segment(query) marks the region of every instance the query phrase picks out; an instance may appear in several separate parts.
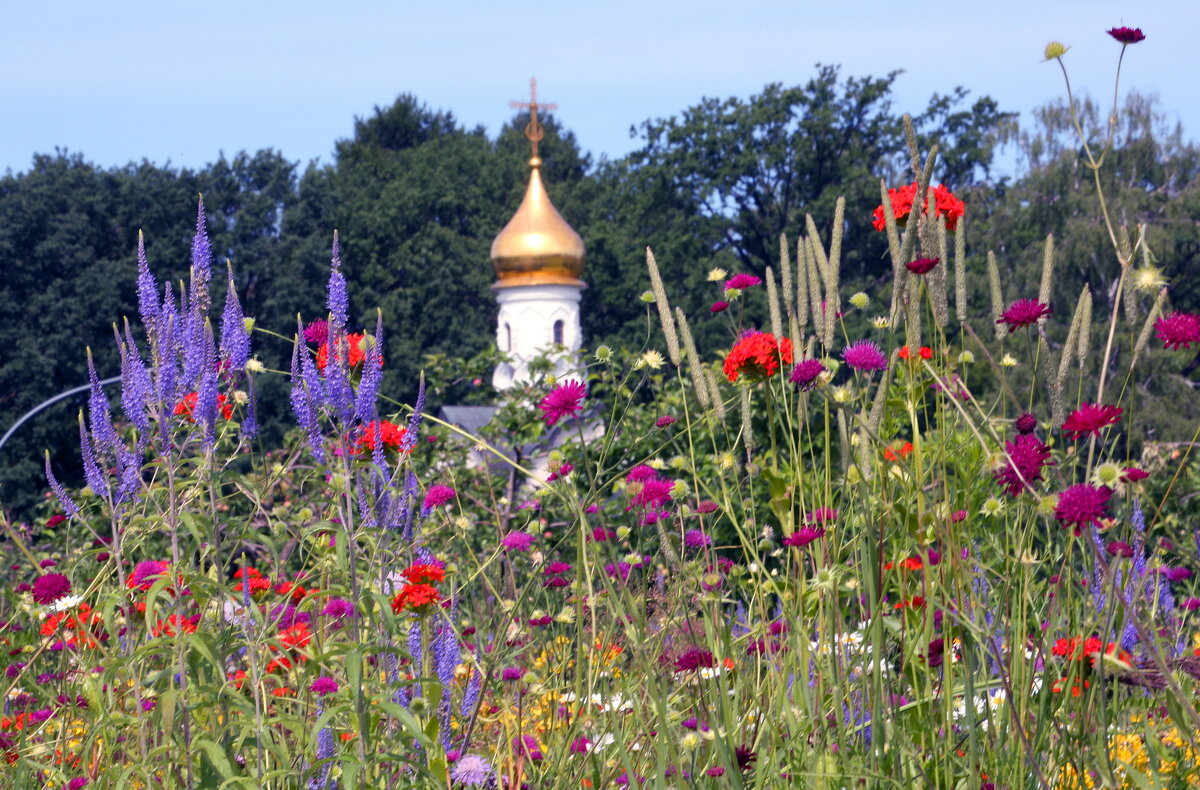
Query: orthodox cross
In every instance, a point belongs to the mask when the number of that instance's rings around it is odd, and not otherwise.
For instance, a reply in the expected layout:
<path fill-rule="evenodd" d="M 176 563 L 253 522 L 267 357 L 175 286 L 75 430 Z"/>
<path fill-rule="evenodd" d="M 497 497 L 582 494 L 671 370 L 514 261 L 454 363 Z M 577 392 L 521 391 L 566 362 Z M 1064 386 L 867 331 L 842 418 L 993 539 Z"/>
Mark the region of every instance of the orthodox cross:
<path fill-rule="evenodd" d="M 537 85 L 536 78 L 530 78 L 530 101 L 526 102 L 514 100 L 510 102 L 510 107 L 515 108 L 527 109 L 530 113 L 530 122 L 525 126 L 524 133 L 526 137 L 532 143 L 532 154 L 533 158 L 538 158 L 538 144 L 544 135 L 544 131 L 538 120 L 538 110 L 543 109 L 548 111 L 558 109 L 557 104 L 549 103 L 539 103 L 537 97 Z"/>

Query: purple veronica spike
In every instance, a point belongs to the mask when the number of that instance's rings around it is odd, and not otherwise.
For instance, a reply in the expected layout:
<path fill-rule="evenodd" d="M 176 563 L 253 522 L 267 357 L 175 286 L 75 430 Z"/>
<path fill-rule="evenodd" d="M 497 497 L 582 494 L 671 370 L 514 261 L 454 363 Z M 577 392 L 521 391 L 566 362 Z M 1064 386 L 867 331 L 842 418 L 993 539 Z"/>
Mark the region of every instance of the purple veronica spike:
<path fill-rule="evenodd" d="M 352 423 L 355 411 L 354 392 L 348 365 L 348 343 L 345 331 L 335 323 L 330 327 L 328 361 L 324 369 L 327 398 L 326 402 L 345 428 Z"/>
<path fill-rule="evenodd" d="M 137 256 L 138 275 L 137 282 L 137 293 L 140 316 L 143 324 L 152 337 L 155 333 L 159 309 L 157 297 L 157 284 L 149 268 L 145 252 L 143 234 L 140 229 L 138 233 Z"/>
<path fill-rule="evenodd" d="M 197 389 L 198 383 L 203 376 L 206 352 L 205 337 L 205 316 L 197 309 L 193 308 L 182 317 L 181 334 L 180 338 L 183 360 L 182 379 L 179 383 L 184 392 Z"/>
<path fill-rule="evenodd" d="M 366 423 L 377 419 L 376 400 L 381 381 L 383 360 L 382 355 L 383 330 L 382 313 L 378 311 L 375 335 L 364 360 L 355 407 L 355 415 L 358 421 Z M 382 443 L 376 442 L 375 446 L 379 447 Z"/>
<path fill-rule="evenodd" d="M 132 335 L 128 321 L 125 322 L 125 338 L 117 337 L 121 358 L 122 409 L 129 420 L 139 431 L 139 442 L 144 442 L 148 439 L 151 426 L 148 410 L 152 394 L 152 385 L 149 373 L 142 359 Z"/>
<path fill-rule="evenodd" d="M 480 697 L 482 686 L 482 671 L 478 661 L 479 656 L 477 651 L 475 666 L 472 667 L 472 673 L 465 690 L 460 705 L 460 715 L 465 718 L 472 715 Z"/>
<path fill-rule="evenodd" d="M 196 231 L 192 241 L 191 249 L 192 265 L 189 307 L 194 308 L 201 313 L 206 313 L 209 307 L 208 285 L 211 278 L 211 263 L 212 257 L 211 248 L 206 229 L 206 215 L 202 194 L 198 203 L 196 226 Z"/>
<path fill-rule="evenodd" d="M 119 504 L 136 499 L 142 484 L 141 469 L 141 453 L 120 448 L 118 452 L 118 483 L 114 501 Z"/>
<path fill-rule="evenodd" d="M 422 636 L 421 621 L 415 618 L 410 620 L 407 641 L 408 650 L 413 662 L 413 666 L 418 667 L 422 666 Z M 417 687 L 419 693 L 419 684 Z"/>
<path fill-rule="evenodd" d="M 250 353 L 250 340 L 245 329 L 244 315 L 235 288 L 231 266 L 228 272 L 228 287 L 222 321 L 220 347 L 221 359 L 229 362 L 230 369 L 237 371 L 244 369 Z"/>
<path fill-rule="evenodd" d="M 245 414 L 241 424 L 241 433 L 244 438 L 251 439 L 257 436 L 258 428 L 256 417 L 255 396 L 255 390 L 253 381 L 253 377 L 249 377 L 247 387 L 247 401 L 245 407 Z"/>
<path fill-rule="evenodd" d="M 433 662 L 436 673 L 440 681 L 447 689 L 453 679 L 455 670 L 460 656 L 457 635 L 453 624 L 457 621 L 457 599 L 452 596 L 449 613 L 438 631 L 433 644 Z"/>
<path fill-rule="evenodd" d="M 210 325 L 205 325 L 203 344 L 202 368 L 196 405 L 194 409 L 194 418 L 204 427 L 203 444 L 205 449 L 210 449 L 215 445 L 218 410 L 218 382 L 215 345 Z"/>
<path fill-rule="evenodd" d="M 92 442 L 85 425 L 84 419 L 81 411 L 79 419 L 80 443 L 84 476 L 87 484 L 97 496 L 105 497 L 107 493 L 107 480 L 97 464 L 93 451 Z"/>
<path fill-rule="evenodd" d="M 425 385 L 423 374 L 420 379 L 417 397 L 414 403 L 413 412 L 408 423 L 407 430 L 400 443 L 400 454 L 411 452 L 416 443 L 420 426 L 423 418 L 423 411 L 425 403 Z"/>
<path fill-rule="evenodd" d="M 331 271 L 328 283 L 328 308 L 335 321 L 344 329 L 348 323 L 348 299 L 345 278 L 341 271 L 340 246 L 338 233 L 335 229 L 333 239 L 331 257 Z"/>
<path fill-rule="evenodd" d="M 114 454 L 117 443 L 117 438 L 115 430 L 112 424 L 108 401 L 99 382 L 90 349 L 88 349 L 87 358 L 88 373 L 91 386 L 88 403 L 89 419 L 89 426 L 99 451 L 103 453 Z"/>
<path fill-rule="evenodd" d="M 318 410 L 313 387 L 313 382 L 319 389 L 320 383 L 317 378 L 315 368 L 306 349 L 302 350 L 298 338 L 294 346 L 291 373 L 292 385 L 290 395 L 291 404 L 298 423 L 305 431 L 313 454 L 317 461 L 323 463 L 325 459 L 320 430 Z"/>
<path fill-rule="evenodd" d="M 1096 557 L 1094 561 L 1094 566 L 1092 584 L 1092 593 L 1095 607 L 1098 614 L 1102 614 L 1106 603 L 1106 599 L 1103 589 L 1104 573 L 1105 569 L 1103 558 L 1106 554 L 1106 547 L 1097 527 L 1093 523 L 1090 530 L 1093 542 L 1096 548 Z"/>
<path fill-rule="evenodd" d="M 49 452 L 45 452 L 45 470 L 47 481 L 50 487 L 58 501 L 64 513 L 69 519 L 79 514 L 79 508 L 66 492 L 54 475 L 51 469 Z"/>

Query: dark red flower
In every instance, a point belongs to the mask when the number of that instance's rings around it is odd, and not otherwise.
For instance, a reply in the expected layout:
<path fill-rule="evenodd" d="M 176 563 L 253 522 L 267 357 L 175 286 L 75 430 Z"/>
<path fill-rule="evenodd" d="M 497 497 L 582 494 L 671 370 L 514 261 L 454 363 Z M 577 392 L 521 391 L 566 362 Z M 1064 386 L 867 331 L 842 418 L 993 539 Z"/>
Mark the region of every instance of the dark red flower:
<path fill-rule="evenodd" d="M 1060 493 L 1055 509 L 1055 517 L 1064 526 L 1072 526 L 1075 535 L 1080 535 L 1083 527 L 1092 525 L 1103 519 L 1108 517 L 1107 505 L 1112 493 L 1111 489 L 1102 486 L 1098 487 L 1087 484 L 1076 484 Z"/>
<path fill-rule="evenodd" d="M 1027 327 L 1053 312 L 1049 306 L 1033 299 L 1018 299 L 1012 303 L 996 322 L 1008 325 L 1010 334 L 1019 328 Z"/>
<path fill-rule="evenodd" d="M 1085 403 L 1068 416 L 1062 427 L 1067 438 L 1077 439 L 1085 435 L 1099 436 L 1100 430 L 1116 423 L 1124 412 L 1122 408 L 1114 406 L 1102 406 L 1097 404 Z"/>
<path fill-rule="evenodd" d="M 1190 350 L 1190 344 L 1195 343 L 1200 344 L 1200 315 L 1183 313 L 1176 311 L 1167 316 L 1160 318 L 1156 322 L 1155 327 L 1158 338 L 1163 342 L 1164 349 L 1173 350 L 1183 349 Z"/>
<path fill-rule="evenodd" d="M 1037 419 L 1032 413 L 1024 413 L 1015 420 L 1015 428 L 1019 434 L 1031 434 L 1037 427 Z"/>
<path fill-rule="evenodd" d="M 1134 44 L 1143 41 L 1146 37 L 1140 28 L 1133 28 L 1122 26 L 1112 28 L 1106 31 L 1113 38 L 1124 45 Z"/>
<path fill-rule="evenodd" d="M 911 272 L 918 275 L 923 275 L 933 270 L 940 262 L 940 258 L 936 257 L 922 258 L 912 261 L 907 264 L 907 269 Z"/>
<path fill-rule="evenodd" d="M 64 574 L 53 573 L 40 576 L 33 584 L 31 594 L 34 601 L 43 605 L 49 605 L 69 594 L 72 588 L 69 580 Z"/>

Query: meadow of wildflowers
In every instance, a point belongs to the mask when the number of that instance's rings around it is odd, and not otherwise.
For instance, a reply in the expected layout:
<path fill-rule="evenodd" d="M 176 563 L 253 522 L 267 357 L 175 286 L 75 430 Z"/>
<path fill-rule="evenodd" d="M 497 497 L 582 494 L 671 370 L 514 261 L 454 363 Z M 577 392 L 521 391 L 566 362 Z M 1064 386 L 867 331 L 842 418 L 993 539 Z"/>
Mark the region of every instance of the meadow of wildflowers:
<path fill-rule="evenodd" d="M 1006 294 L 992 257 L 984 273 L 966 265 L 971 207 L 932 181 L 938 153 L 912 151 L 913 183 L 881 190 L 879 206 L 838 206 L 828 234 L 810 217 L 797 240 L 781 239 L 777 271 L 709 274 L 713 311 L 697 319 L 675 309 L 650 254 L 651 309 L 666 349 L 593 350 L 570 377 L 515 391 L 481 438 L 427 415 L 423 398 L 399 405 L 380 390 L 384 321 L 354 332 L 335 233 L 326 301 L 284 336 L 243 317 L 232 270 L 221 315 L 212 315 L 213 263 L 200 204 L 187 286 L 159 283 L 140 251 L 136 288 L 141 321 L 117 327 L 121 364 L 120 412 L 111 408 L 97 377 L 79 426 L 87 488 L 68 492 L 51 477 L 43 524 L 3 524 L 9 561 L 0 624 L 5 649 L 0 781 L 5 788 L 748 787 L 1136 788 L 1200 786 L 1200 633 L 1195 578 L 1200 536 L 1184 498 L 1200 481 L 1190 443 L 1133 450 L 1138 364 L 1200 344 L 1200 316 L 1171 310 L 1168 290 L 1141 297 L 1132 283 L 1147 259 L 1143 229 L 1108 225 L 1120 278 L 1111 313 L 1093 318 L 1091 293 L 1055 294 L 1053 240 L 1048 240 L 1039 292 Z M 891 280 L 877 292 L 840 295 L 841 228 L 849 211 L 874 224 L 890 247 Z M 281 448 L 257 443 L 254 388 L 262 376 L 287 376 L 297 428 Z M 512 448 L 557 427 L 568 439 L 544 457 L 545 474 Z M 290 371 L 266 370 L 254 355 L 254 343 L 286 341 L 293 347 Z M 728 348 L 698 348 L 688 320 L 725 322 Z M 1081 139 L 1086 167 L 1101 169 L 1107 145 Z M 1121 52 L 1145 38 L 1139 29 L 1113 28 Z M 1046 57 L 1061 64 L 1066 48 L 1051 44 Z"/>

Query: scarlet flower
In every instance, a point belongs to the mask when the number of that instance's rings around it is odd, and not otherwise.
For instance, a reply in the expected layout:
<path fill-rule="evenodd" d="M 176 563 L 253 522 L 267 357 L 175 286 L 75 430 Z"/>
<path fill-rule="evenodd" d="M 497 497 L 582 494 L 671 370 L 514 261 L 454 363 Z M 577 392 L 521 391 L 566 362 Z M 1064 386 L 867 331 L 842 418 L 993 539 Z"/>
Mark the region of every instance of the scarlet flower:
<path fill-rule="evenodd" d="M 430 584 L 421 583 L 415 584 L 405 584 L 391 602 L 391 607 L 394 613 L 398 614 L 407 609 L 420 613 L 427 607 L 440 602 L 440 592 Z"/>
<path fill-rule="evenodd" d="M 928 360 L 932 358 L 933 352 L 931 348 L 922 346 L 918 350 L 918 356 L 922 359 Z M 901 359 L 909 360 L 912 354 L 911 349 L 907 346 L 905 346 L 900 348 L 898 355 Z"/>
<path fill-rule="evenodd" d="M 198 401 L 198 392 L 192 392 L 185 395 L 174 407 L 173 414 L 177 416 L 185 415 L 189 422 L 195 422 L 194 411 Z M 218 410 L 225 419 L 231 419 L 233 414 L 233 405 L 229 402 L 224 394 L 219 394 L 217 398 Z"/>
<path fill-rule="evenodd" d="M 364 333 L 346 334 L 347 352 L 347 363 L 349 368 L 353 368 L 364 361 L 367 341 Z M 329 361 L 329 342 L 322 342 L 318 349 L 316 363 L 318 370 L 324 371 Z"/>
<path fill-rule="evenodd" d="M 353 455 L 376 449 L 376 434 L 386 449 L 399 450 L 407 433 L 407 429 L 386 420 L 382 421 L 372 421 L 363 426 L 362 432 L 355 441 L 355 444 L 351 451 Z"/>
<path fill-rule="evenodd" d="M 293 625 L 281 630 L 278 634 L 279 641 L 285 648 L 301 648 L 307 646 L 311 639 L 311 633 L 307 625 L 301 621 Z"/>
<path fill-rule="evenodd" d="M 934 189 L 935 214 L 945 217 L 947 231 L 954 231 L 958 220 L 965 213 L 965 203 L 959 199 L 943 184 Z M 917 182 L 895 189 L 889 189 L 888 194 L 897 224 L 901 226 L 905 225 L 910 214 L 917 192 Z M 883 231 L 886 227 L 885 211 L 882 204 L 875 208 L 873 224 L 876 230 Z M 923 210 L 928 215 L 928 198 L 923 203 Z"/>
<path fill-rule="evenodd" d="M 1085 435 L 1099 436 L 1100 430 L 1117 422 L 1123 413 L 1123 409 L 1115 406 L 1105 406 L 1089 403 L 1085 403 L 1068 416 L 1062 427 L 1065 435 L 1071 439 L 1077 439 Z"/>
<path fill-rule="evenodd" d="M 786 338 L 777 339 L 773 334 L 751 330 L 747 332 L 736 342 L 724 361 L 724 372 L 730 382 L 736 382 L 741 374 L 750 379 L 760 379 L 772 377 L 778 370 L 781 364 L 793 364 L 793 347 L 790 339 Z"/>
<path fill-rule="evenodd" d="M 906 459 L 913 450 L 913 446 L 911 442 L 905 441 L 899 448 L 898 452 L 891 447 L 885 448 L 883 456 L 887 460 L 894 461 Z"/>
<path fill-rule="evenodd" d="M 402 576 L 411 583 L 420 584 L 438 583 L 444 580 L 445 574 L 444 568 L 438 565 L 429 563 L 420 563 L 413 565 L 401 572 Z"/>

